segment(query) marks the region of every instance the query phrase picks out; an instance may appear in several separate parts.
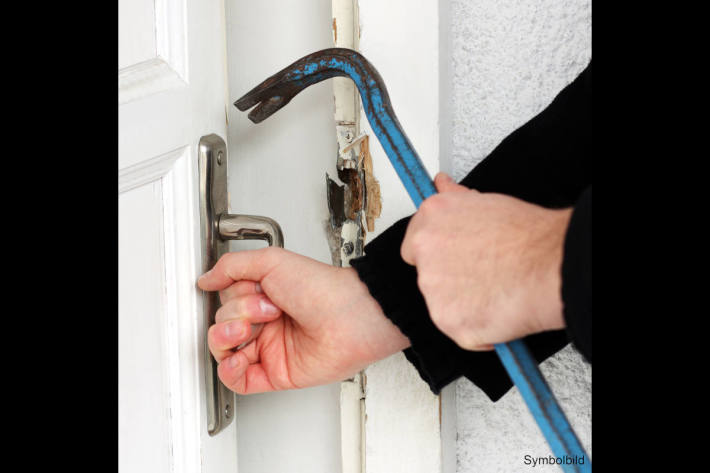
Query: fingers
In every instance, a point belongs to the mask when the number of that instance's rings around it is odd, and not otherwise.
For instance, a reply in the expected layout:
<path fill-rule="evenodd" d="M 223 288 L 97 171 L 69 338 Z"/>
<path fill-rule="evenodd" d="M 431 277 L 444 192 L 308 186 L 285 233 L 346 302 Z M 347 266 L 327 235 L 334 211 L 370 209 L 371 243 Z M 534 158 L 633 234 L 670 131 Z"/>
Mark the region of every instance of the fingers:
<path fill-rule="evenodd" d="M 241 296 L 257 294 L 263 294 L 263 291 L 259 282 L 245 280 L 236 282 L 219 292 L 220 302 L 223 304 L 231 300 Z"/>
<path fill-rule="evenodd" d="M 420 220 L 420 215 L 416 214 L 409 221 L 400 250 L 401 257 L 408 265 L 416 265 L 416 256 L 422 245 L 422 238 L 420 230 L 422 224 Z"/>
<path fill-rule="evenodd" d="M 264 249 L 228 253 L 222 256 L 211 270 L 200 277 L 197 286 L 206 291 L 222 290 L 230 286 L 236 281 L 245 280 L 260 281 L 272 270 L 277 266 L 287 252 L 280 248 L 274 247 L 262 248 Z"/>
<path fill-rule="evenodd" d="M 439 172 L 435 177 L 434 182 L 436 188 L 439 193 L 449 192 L 453 192 L 470 191 L 470 189 L 464 186 L 458 184 L 447 174 L 443 172 Z"/>
<path fill-rule="evenodd" d="M 485 345 L 480 345 L 469 348 L 468 349 L 468 350 L 473 351 L 491 351 L 495 349 L 495 346 L 491 344 L 483 344 Z"/>
<path fill-rule="evenodd" d="M 218 369 L 218 375 L 221 381 L 231 390 L 239 394 L 251 394 L 263 392 L 274 391 L 275 389 L 271 383 L 263 367 L 260 363 L 254 364 L 249 364 L 247 357 L 241 350 L 219 364 Z"/>
<path fill-rule="evenodd" d="M 208 344 L 210 351 L 218 362 L 220 362 L 231 355 L 234 348 L 252 338 L 253 324 L 266 323 L 276 319 L 283 313 L 280 309 L 273 305 L 265 295 L 259 294 L 253 294 L 234 298 L 219 308 L 215 317 L 216 323 L 208 329 Z"/>
<path fill-rule="evenodd" d="M 237 319 L 244 319 L 255 324 L 269 322 L 276 319 L 281 315 L 282 311 L 272 303 L 266 295 L 260 294 L 255 294 L 237 297 L 228 301 L 217 310 L 215 317 L 215 322 L 220 323 L 228 320 Z"/>
<path fill-rule="evenodd" d="M 477 191 L 458 184 L 447 174 L 440 171 L 435 177 L 434 181 L 438 194 L 431 196 L 424 201 L 410 220 L 402 244 L 400 252 L 403 260 L 410 265 L 417 265 L 417 258 L 426 248 L 430 249 L 438 243 L 431 243 L 432 228 L 440 227 L 442 220 L 442 215 L 450 215 L 453 210 L 460 207 L 461 202 L 467 201 L 471 197 L 478 195 Z M 446 195 L 452 193 L 456 193 L 456 196 Z M 468 193 L 461 197 L 460 193 Z"/>
<path fill-rule="evenodd" d="M 208 330 L 208 346 L 215 359 L 218 363 L 222 361 L 233 354 L 233 349 L 245 341 L 250 337 L 252 330 L 251 325 L 248 321 L 241 319 L 238 319 L 212 325 Z"/>

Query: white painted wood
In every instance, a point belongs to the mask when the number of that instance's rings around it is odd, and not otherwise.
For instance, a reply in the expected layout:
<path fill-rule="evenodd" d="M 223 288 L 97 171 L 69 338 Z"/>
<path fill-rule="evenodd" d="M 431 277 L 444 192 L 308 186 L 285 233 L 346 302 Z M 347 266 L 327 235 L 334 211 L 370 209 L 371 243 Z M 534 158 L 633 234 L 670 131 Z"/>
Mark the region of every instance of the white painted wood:
<path fill-rule="evenodd" d="M 251 124 L 245 114 L 229 106 L 230 190 L 232 210 L 267 215 L 278 220 L 284 231 L 286 248 L 330 264 L 330 256 L 323 223 L 328 219 L 324 174 L 334 175 L 338 148 L 332 132 L 334 111 L 346 109 L 333 103 L 332 85 L 324 83 L 312 86 L 293 99 L 289 105 L 259 125 Z M 360 0 L 361 51 L 371 60 L 385 79 L 396 113 L 432 176 L 439 168 L 441 133 L 438 3 L 419 0 L 413 2 Z M 358 411 L 351 402 L 339 407 L 341 387 L 337 384 L 317 388 L 237 397 L 239 473 L 268 471 L 291 472 L 343 472 L 346 465 L 355 466 L 344 442 L 354 442 L 353 424 L 339 425 L 339 419 L 355 419 Z M 430 472 L 442 470 L 439 397 L 433 395 L 401 353 L 368 369 L 365 408 L 367 415 L 365 472 Z M 231 0 L 227 2 L 227 31 L 230 103 L 269 76 L 307 53 L 332 46 L 331 1 L 299 2 Z M 375 236 L 399 218 L 416 210 L 376 139 L 370 141 L 376 177 L 380 181 L 383 197 L 383 214 L 376 224 Z M 238 243 L 232 248 L 243 248 L 251 245 Z"/>
<path fill-rule="evenodd" d="M 422 386 L 423 382 L 414 368 L 401 352 L 372 365 L 365 372 L 365 398 L 366 420 L 365 426 L 366 452 L 366 472 L 410 473 L 441 472 L 440 411 L 439 397 L 432 394 L 426 385 Z"/>
<path fill-rule="evenodd" d="M 144 0 L 124 0 L 119 3 L 119 104 L 123 104 L 151 94 L 182 87 L 188 82 L 186 11 L 186 0 L 156 0 L 152 2 Z"/>
<path fill-rule="evenodd" d="M 119 105 L 159 92 L 179 88 L 185 85 L 185 82 L 171 66 L 162 58 L 156 57 L 123 69 L 119 73 Z"/>
<path fill-rule="evenodd" d="M 153 224 L 162 220 L 161 186 L 159 182 L 121 196 L 119 200 L 119 219 L 124 223 L 119 228 L 119 304 L 119 433 L 120 471 L 144 471 L 167 472 L 172 470 L 169 386 L 167 361 L 162 354 L 167 350 L 162 328 L 166 323 L 163 308 L 164 279 L 150 276 L 163 268 L 163 257 L 161 245 L 162 226 Z M 131 271 L 132 267 L 141 270 Z"/>
<path fill-rule="evenodd" d="M 342 473 L 359 473 L 364 471 L 364 457 L 362 449 L 364 436 L 364 394 L 362 386 L 362 373 L 359 373 L 351 379 L 344 381 L 340 384 L 340 405 L 341 439 Z"/>
<path fill-rule="evenodd" d="M 423 0 L 391 0 L 387 2 L 372 0 L 359 0 L 360 24 L 360 50 L 378 70 L 386 84 L 396 115 L 432 178 L 440 167 L 440 152 L 447 147 L 441 143 L 448 138 L 441 128 L 445 110 L 440 106 L 445 88 L 441 86 L 439 12 L 438 2 Z M 430 473 L 443 471 L 440 399 L 434 395 L 401 353 L 368 367 L 365 372 L 366 454 L 366 472 Z M 415 208 L 378 141 L 373 139 L 370 143 L 375 177 L 379 180 L 382 197 L 382 215 L 376 222 L 375 232 L 367 236 L 369 241 L 400 218 L 414 213 Z M 369 124 L 363 118 L 361 122 L 362 132 L 372 134 Z"/>
<path fill-rule="evenodd" d="M 153 58 L 156 54 L 155 21 L 155 11 L 153 2 L 142 0 L 121 0 L 118 5 L 119 21 L 119 35 L 118 68 L 122 69 Z"/>
<path fill-rule="evenodd" d="M 364 441 L 365 427 L 364 393 L 362 383 L 363 373 L 361 372 L 340 384 L 341 473 L 363 473 L 365 469 Z M 359 93 L 352 80 L 348 78 L 337 77 L 332 80 L 334 103 L 334 119 L 339 158 L 346 160 L 352 159 L 348 150 L 352 149 L 352 156 L 357 167 L 357 158 L 360 154 L 360 143 L 367 135 L 360 135 L 360 104 Z M 359 45 L 359 16 L 357 0 L 332 0 L 333 34 L 333 46 L 357 50 Z M 349 254 L 345 250 L 345 242 L 355 244 L 362 233 L 358 224 L 354 222 L 345 222 L 341 229 L 341 244 L 340 257 L 341 265 L 345 267 L 350 266 L 349 260 L 362 255 L 362 251 L 358 250 Z"/>
<path fill-rule="evenodd" d="M 119 307 L 119 472 L 235 472 L 237 468 L 236 431 L 234 424 L 214 438 L 207 434 L 203 357 L 205 328 L 201 294 L 194 284 L 201 271 L 200 237 L 197 186 L 197 145 L 200 137 L 210 133 L 226 134 L 226 76 L 223 4 L 216 0 L 156 0 L 152 28 L 156 35 L 153 56 L 148 58 L 129 52 L 121 56 L 119 76 Z M 145 36 L 145 18 L 136 15 L 154 4 L 148 0 L 141 2 L 120 0 L 119 9 L 123 11 L 119 49 L 130 48 L 128 38 Z M 170 87 L 154 77 L 160 67 L 177 79 Z M 139 81 L 138 93 L 131 92 L 131 80 Z M 147 74 L 142 80 L 136 71 Z"/>
<path fill-rule="evenodd" d="M 231 103 L 263 80 L 306 54 L 332 46 L 331 0 L 296 1 L 270 0 L 230 0 L 226 2 L 230 104 L 229 109 L 230 193 L 232 211 L 268 216 L 278 221 L 284 232 L 285 248 L 329 264 L 331 257 L 324 226 L 328 216 L 325 174 L 336 175 L 337 144 L 333 129 L 333 95 L 330 81 L 317 84 L 303 91 L 275 115 L 257 125 L 252 124 L 245 113 L 237 110 Z M 239 473 L 282 472 L 332 473 L 341 471 L 340 436 L 340 382 L 307 389 L 237 397 Z M 232 249 L 242 249 L 251 245 L 233 241 Z"/>
<path fill-rule="evenodd" d="M 186 17 L 187 5 L 185 0 L 155 0 L 156 34 L 156 48 L 157 56 L 163 59 L 176 73 L 182 79 L 187 82 L 188 78 L 187 47 L 187 38 Z"/>
<path fill-rule="evenodd" d="M 188 151 L 187 147 L 182 147 L 177 150 L 171 151 L 161 156 L 124 168 L 119 171 L 119 193 L 123 193 L 130 190 L 161 178 L 167 174 L 173 167 L 177 159 L 184 156 Z"/>

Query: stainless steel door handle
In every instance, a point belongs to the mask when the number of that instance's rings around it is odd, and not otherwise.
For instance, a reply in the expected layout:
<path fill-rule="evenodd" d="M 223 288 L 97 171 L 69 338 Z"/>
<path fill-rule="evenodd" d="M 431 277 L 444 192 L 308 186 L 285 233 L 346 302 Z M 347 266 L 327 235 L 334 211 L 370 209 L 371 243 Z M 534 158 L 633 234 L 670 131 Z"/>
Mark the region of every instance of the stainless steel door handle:
<path fill-rule="evenodd" d="M 283 235 L 280 227 L 276 221 L 267 217 L 247 215 L 234 215 L 225 213 L 218 216 L 218 223 L 219 237 L 223 240 L 264 240 L 268 242 L 269 246 L 277 246 L 283 248 Z M 257 337 L 263 327 L 263 324 L 252 324 L 251 336 L 236 349 L 240 349 Z"/>
<path fill-rule="evenodd" d="M 227 151 L 225 142 L 216 134 L 201 137 L 199 144 L 200 200 L 201 234 L 203 246 L 203 273 L 212 268 L 222 254 L 228 252 L 228 240 L 266 240 L 270 246 L 283 247 L 283 234 L 277 222 L 267 217 L 247 215 L 235 215 L 228 213 L 227 172 Z M 207 426 L 209 434 L 213 436 L 225 428 L 234 418 L 234 393 L 221 383 L 217 374 L 217 364 L 209 351 L 207 344 L 207 330 L 215 321 L 215 314 L 220 305 L 218 292 L 204 293 L 205 334 L 204 345 L 207 405 Z M 240 345 L 239 349 L 257 336 L 263 324 L 252 326 L 252 334 L 249 340 Z"/>

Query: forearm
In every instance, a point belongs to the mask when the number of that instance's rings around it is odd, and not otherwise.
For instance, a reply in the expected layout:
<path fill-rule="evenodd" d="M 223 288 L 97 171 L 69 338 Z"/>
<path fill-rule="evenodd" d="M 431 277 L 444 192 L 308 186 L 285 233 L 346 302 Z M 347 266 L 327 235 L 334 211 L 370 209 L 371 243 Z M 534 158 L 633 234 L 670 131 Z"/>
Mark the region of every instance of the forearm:
<path fill-rule="evenodd" d="M 507 138 L 460 182 L 463 186 L 485 192 L 502 193 L 550 208 L 568 208 L 574 205 L 579 195 L 591 182 L 591 65 L 558 96 L 549 107 Z M 417 283 L 416 268 L 405 263 L 399 253 L 410 217 L 397 222 L 365 247 L 365 256 L 351 261 L 360 277 L 381 305 L 386 316 L 391 319 L 410 340 L 413 345 L 404 352 L 435 393 L 458 376 L 465 376 L 485 391 L 492 400 L 500 398 L 512 384 L 495 353 L 463 350 L 433 325 Z M 558 351 L 570 341 L 565 330 L 553 330 L 531 335 L 523 338 L 539 363 Z M 562 326 L 560 304 L 565 318 L 570 315 L 569 304 L 559 292 L 572 287 L 561 282 L 562 274 L 558 272 L 557 289 L 558 298 L 557 320 L 547 328 Z M 557 269 L 565 265 L 563 253 L 557 260 Z"/>

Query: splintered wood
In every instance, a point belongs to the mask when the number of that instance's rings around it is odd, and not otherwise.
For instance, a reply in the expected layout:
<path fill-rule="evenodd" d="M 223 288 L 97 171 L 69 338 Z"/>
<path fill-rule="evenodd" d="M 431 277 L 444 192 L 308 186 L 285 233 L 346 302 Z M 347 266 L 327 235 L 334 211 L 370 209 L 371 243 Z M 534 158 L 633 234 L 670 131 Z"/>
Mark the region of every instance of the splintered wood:
<path fill-rule="evenodd" d="M 367 227 L 367 231 L 371 232 L 375 230 L 374 220 L 380 216 L 382 207 L 380 188 L 379 183 L 373 173 L 372 157 L 369 151 L 369 136 L 365 136 L 360 144 L 359 163 L 364 172 L 365 178 L 365 201 L 366 203 L 365 216 Z"/>

